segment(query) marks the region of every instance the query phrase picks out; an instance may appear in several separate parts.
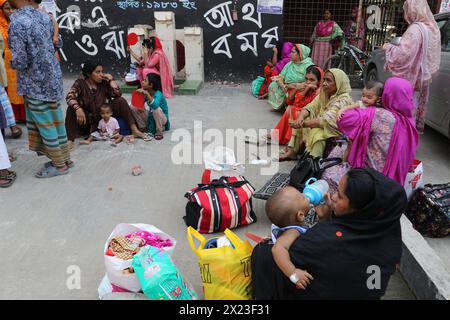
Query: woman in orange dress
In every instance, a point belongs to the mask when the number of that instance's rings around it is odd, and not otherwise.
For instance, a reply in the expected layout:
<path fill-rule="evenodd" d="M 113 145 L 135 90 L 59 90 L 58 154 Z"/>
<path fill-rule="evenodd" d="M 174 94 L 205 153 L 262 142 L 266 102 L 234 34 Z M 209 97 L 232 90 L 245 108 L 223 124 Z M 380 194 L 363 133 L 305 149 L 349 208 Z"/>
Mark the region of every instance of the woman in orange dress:
<path fill-rule="evenodd" d="M 290 141 L 292 134 L 292 129 L 289 123 L 296 120 L 297 116 L 301 109 L 313 101 L 318 94 L 322 78 L 323 78 L 323 70 L 314 65 L 307 69 L 305 77 L 305 82 L 296 85 L 289 93 L 289 97 L 286 98 L 287 105 L 289 106 L 276 126 L 270 135 L 267 136 L 268 140 L 276 140 L 281 145 L 285 145 Z"/>

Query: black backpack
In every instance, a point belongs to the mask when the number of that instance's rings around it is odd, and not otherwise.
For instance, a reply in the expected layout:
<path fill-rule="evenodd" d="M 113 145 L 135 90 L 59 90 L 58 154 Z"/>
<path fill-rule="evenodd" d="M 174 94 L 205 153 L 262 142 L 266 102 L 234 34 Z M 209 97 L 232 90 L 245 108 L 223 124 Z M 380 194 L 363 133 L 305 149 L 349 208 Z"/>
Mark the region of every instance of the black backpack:
<path fill-rule="evenodd" d="M 311 178 L 315 178 L 320 179 L 325 170 L 329 168 L 342 163 L 342 158 L 333 158 L 323 159 L 320 157 L 313 157 L 306 151 L 301 157 L 296 165 L 292 170 L 290 174 L 290 180 L 289 185 L 298 189 L 301 193 L 305 187 L 305 183 Z"/>

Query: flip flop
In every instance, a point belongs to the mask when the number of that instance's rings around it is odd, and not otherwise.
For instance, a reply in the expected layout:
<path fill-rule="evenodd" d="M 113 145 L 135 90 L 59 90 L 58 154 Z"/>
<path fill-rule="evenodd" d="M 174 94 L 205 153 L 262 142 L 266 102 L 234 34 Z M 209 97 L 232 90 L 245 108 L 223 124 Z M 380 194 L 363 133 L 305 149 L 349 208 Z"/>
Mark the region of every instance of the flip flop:
<path fill-rule="evenodd" d="M 155 137 L 156 140 L 162 140 L 164 138 L 163 135 L 159 134 L 156 134 Z"/>
<path fill-rule="evenodd" d="M 1 177 L 1 180 L 6 180 L 9 182 L 2 184 L 0 184 L 0 188 L 8 188 L 12 186 L 16 179 L 16 176 L 12 178 L 8 178 L 2 179 L 5 177 Z"/>
<path fill-rule="evenodd" d="M 148 142 L 153 140 L 153 137 L 146 133 L 142 138 L 144 142 Z"/>
<path fill-rule="evenodd" d="M 54 166 L 50 166 L 46 168 L 44 167 L 42 170 L 35 174 L 35 177 L 40 179 L 56 177 L 57 176 L 65 175 L 69 173 L 69 169 L 67 167 L 67 169 L 63 171 L 58 171 Z"/>
<path fill-rule="evenodd" d="M 12 171 L 7 170 L 9 171 L 8 172 L 6 176 L 0 177 L 1 178 L 5 178 L 5 180 L 9 180 L 17 177 L 17 176 L 16 172 Z"/>

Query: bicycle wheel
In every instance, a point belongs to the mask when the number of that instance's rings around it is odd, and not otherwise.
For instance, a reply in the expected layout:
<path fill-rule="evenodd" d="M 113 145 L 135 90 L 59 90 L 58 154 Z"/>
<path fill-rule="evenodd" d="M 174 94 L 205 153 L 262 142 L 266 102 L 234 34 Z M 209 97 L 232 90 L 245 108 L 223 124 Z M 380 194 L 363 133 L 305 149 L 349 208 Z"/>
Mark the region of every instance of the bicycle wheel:
<path fill-rule="evenodd" d="M 324 65 L 324 69 L 335 68 L 339 68 L 340 70 L 343 65 L 342 59 L 343 57 L 339 55 L 335 54 L 335 55 L 330 56 L 327 60 Z"/>

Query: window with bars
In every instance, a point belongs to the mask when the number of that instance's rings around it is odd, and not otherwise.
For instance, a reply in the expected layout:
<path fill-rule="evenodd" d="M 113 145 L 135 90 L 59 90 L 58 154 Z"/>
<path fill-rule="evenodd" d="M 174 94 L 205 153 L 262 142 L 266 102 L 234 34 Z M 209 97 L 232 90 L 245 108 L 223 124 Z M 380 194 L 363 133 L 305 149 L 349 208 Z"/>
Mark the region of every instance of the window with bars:
<path fill-rule="evenodd" d="M 407 26 L 403 18 L 403 12 L 402 7 L 405 0 L 302 0 L 284 0 L 284 17 L 283 34 L 284 40 L 296 43 L 303 43 L 308 45 L 315 26 L 322 19 L 325 10 L 330 10 L 332 14 L 332 18 L 343 30 L 351 19 L 352 8 L 361 6 L 363 12 L 371 5 L 375 5 L 379 7 L 381 15 L 380 17 L 381 27 L 370 30 L 366 27 L 365 38 L 365 46 L 366 51 L 371 51 L 374 47 L 380 46 L 394 36 L 400 36 L 405 31 Z M 435 14 L 439 11 L 440 0 L 428 0 L 430 7 Z M 367 15 L 363 14 L 363 21 L 367 20 Z"/>

